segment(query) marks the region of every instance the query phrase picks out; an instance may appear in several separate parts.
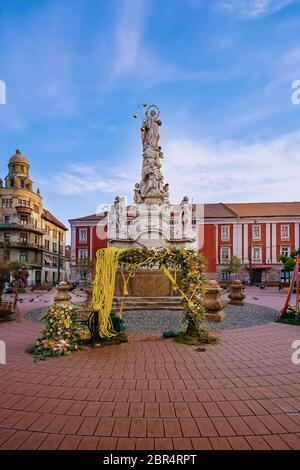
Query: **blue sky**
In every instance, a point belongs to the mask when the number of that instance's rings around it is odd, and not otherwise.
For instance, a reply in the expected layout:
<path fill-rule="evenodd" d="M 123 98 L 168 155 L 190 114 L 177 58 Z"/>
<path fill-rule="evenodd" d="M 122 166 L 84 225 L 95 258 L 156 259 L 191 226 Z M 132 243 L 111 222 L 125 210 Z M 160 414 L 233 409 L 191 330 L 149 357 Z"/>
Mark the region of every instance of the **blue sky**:
<path fill-rule="evenodd" d="M 164 150 L 163 173 L 170 187 L 172 201 L 178 203 L 186 193 L 196 202 L 299 200 L 300 148 L 300 107 L 291 103 L 292 81 L 300 78 L 300 2 L 291 0 L 9 0 L 0 0 L 0 79 L 5 81 L 7 89 L 7 105 L 0 105 L 0 175 L 5 177 L 8 159 L 18 147 L 30 161 L 35 187 L 40 186 L 45 206 L 65 222 L 70 218 L 94 213 L 99 205 L 113 200 L 116 195 L 127 195 L 131 201 L 133 184 L 140 180 L 141 156 L 139 122 L 132 118 L 138 104 L 155 103 L 161 108 L 161 144 Z"/>

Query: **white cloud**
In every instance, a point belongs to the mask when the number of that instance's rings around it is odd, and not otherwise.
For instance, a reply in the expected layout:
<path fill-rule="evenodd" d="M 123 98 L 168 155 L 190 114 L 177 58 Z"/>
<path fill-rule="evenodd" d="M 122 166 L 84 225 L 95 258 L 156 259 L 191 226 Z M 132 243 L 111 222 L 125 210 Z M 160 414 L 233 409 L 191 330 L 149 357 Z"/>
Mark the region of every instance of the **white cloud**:
<path fill-rule="evenodd" d="M 186 70 L 174 63 L 170 63 L 167 58 L 161 57 L 158 51 L 151 47 L 151 41 L 146 41 L 144 37 L 147 24 L 148 17 L 151 12 L 153 5 L 151 1 L 143 0 L 125 0 L 121 3 L 121 7 L 117 14 L 117 18 L 113 34 L 114 46 L 113 50 L 111 72 L 108 77 L 108 81 L 107 85 L 109 90 L 118 81 L 129 79 L 130 83 L 134 83 L 135 88 L 142 84 L 143 89 L 148 88 L 160 83 L 170 82 L 201 80 L 206 80 L 210 78 L 215 78 L 216 73 L 206 70 Z"/>
<path fill-rule="evenodd" d="M 48 181 L 47 185 L 54 189 L 56 193 L 67 195 L 82 195 L 88 193 L 96 193 L 116 195 L 130 191 L 133 187 L 135 180 L 128 178 L 128 173 L 124 170 L 124 174 L 120 173 L 115 176 L 115 170 L 105 165 L 89 166 L 82 163 L 70 165 L 66 171 L 52 175 Z"/>
<path fill-rule="evenodd" d="M 115 43 L 116 51 L 114 59 L 112 78 L 117 79 L 121 77 L 127 71 L 136 66 L 140 52 L 142 38 L 145 7 L 145 0 L 125 0 L 122 4 L 121 9 L 118 13 L 118 19 L 115 28 Z"/>
<path fill-rule="evenodd" d="M 217 4 L 217 8 L 220 10 L 230 14 L 236 14 L 243 17 L 253 18 L 271 14 L 298 0 L 218 0 Z"/>
<path fill-rule="evenodd" d="M 171 142 L 166 146 L 165 178 L 170 184 L 172 200 L 179 200 L 185 192 L 197 202 L 257 201 L 294 200 L 300 199 L 298 175 L 300 171 L 299 149 L 300 145 L 300 132 L 295 132 L 268 141 L 250 142 L 228 141 L 193 141 L 185 139 Z"/>
<path fill-rule="evenodd" d="M 300 161 L 299 157 L 300 131 L 280 136 L 272 140 L 255 142 L 227 140 L 217 141 L 197 141 L 184 138 L 170 141 L 164 146 L 164 157 L 162 168 L 165 179 L 170 185 L 172 203 L 179 202 L 185 194 L 197 202 L 280 201 L 300 199 L 299 188 Z M 139 181 L 141 161 L 138 165 L 136 161 L 126 161 L 118 168 L 99 166 L 88 166 L 84 164 L 72 165 L 69 170 L 50 177 L 49 183 L 56 192 L 67 195 L 82 196 L 89 193 L 89 197 L 95 197 L 95 204 L 101 195 L 101 199 L 111 203 L 116 195 L 128 195 L 130 199 L 135 181 Z"/>

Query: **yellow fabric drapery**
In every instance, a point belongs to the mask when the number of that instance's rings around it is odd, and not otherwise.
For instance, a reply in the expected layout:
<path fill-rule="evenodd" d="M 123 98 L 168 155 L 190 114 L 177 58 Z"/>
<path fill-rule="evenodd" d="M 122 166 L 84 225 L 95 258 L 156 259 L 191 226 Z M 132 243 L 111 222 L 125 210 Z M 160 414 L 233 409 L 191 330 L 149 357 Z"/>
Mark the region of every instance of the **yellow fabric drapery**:
<path fill-rule="evenodd" d="M 96 257 L 96 272 L 93 291 L 93 309 L 99 311 L 99 331 L 100 337 L 111 337 L 117 335 L 114 331 L 110 315 L 112 308 L 115 285 L 116 274 L 121 254 L 128 250 L 110 247 L 98 250 Z M 189 297 L 182 290 L 177 283 L 176 268 L 174 277 L 165 265 L 161 265 L 162 270 L 182 297 L 185 299 L 190 310 L 193 314 L 197 314 L 193 300 L 197 286 Z M 150 264 L 154 262 L 158 262 L 160 257 L 156 254 L 141 262 L 131 264 L 129 272 L 126 279 L 122 270 L 123 288 L 123 297 L 128 295 L 127 285 L 130 278 L 134 276 L 136 269 Z M 122 301 L 119 314 L 122 319 L 123 307 L 123 299 Z"/>
<path fill-rule="evenodd" d="M 110 317 L 113 301 L 116 274 L 120 255 L 125 251 L 125 249 L 109 247 L 98 251 L 96 255 L 96 272 L 93 290 L 93 309 L 99 311 L 99 331 L 100 337 L 110 337 L 115 336 L 111 319 Z"/>

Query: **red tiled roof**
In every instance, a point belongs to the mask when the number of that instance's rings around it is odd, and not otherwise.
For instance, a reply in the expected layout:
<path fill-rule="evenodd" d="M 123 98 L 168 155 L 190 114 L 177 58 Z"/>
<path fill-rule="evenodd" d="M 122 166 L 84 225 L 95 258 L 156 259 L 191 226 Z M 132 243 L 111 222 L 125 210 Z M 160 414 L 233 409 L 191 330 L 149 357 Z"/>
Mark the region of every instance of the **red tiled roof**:
<path fill-rule="evenodd" d="M 225 205 L 230 209 L 236 213 L 239 217 L 243 217 L 278 216 L 300 216 L 300 202 L 261 202 L 257 203 L 226 203 Z"/>
<path fill-rule="evenodd" d="M 224 218 L 229 217 L 227 218 L 237 217 L 237 214 L 226 205 L 222 203 L 213 203 L 209 204 L 204 204 L 204 218 Z"/>
<path fill-rule="evenodd" d="M 42 218 L 52 223 L 62 229 L 66 231 L 68 230 L 63 223 L 58 220 L 52 213 L 45 209 L 43 209 Z"/>
<path fill-rule="evenodd" d="M 69 219 L 69 222 L 82 221 L 99 221 L 103 219 L 107 216 L 107 212 L 106 212 L 99 214 L 95 214 L 82 217 L 73 219 Z"/>

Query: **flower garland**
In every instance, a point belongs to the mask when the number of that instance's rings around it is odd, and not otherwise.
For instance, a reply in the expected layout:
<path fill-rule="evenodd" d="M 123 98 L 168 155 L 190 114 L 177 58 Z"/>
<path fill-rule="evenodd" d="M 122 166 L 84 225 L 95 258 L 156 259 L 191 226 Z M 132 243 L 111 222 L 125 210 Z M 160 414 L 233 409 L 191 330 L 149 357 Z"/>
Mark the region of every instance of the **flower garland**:
<path fill-rule="evenodd" d="M 77 321 L 78 315 L 77 307 L 75 305 L 63 306 L 56 304 L 49 308 L 43 318 L 45 325 L 42 338 L 37 339 L 33 346 L 26 350 L 38 358 L 65 355 L 80 348 L 79 341 L 80 337 L 79 330 L 79 325 Z"/>
<path fill-rule="evenodd" d="M 168 277 L 173 285 L 173 289 L 180 295 L 184 313 L 183 321 L 187 326 L 187 331 L 196 331 L 203 330 L 202 323 L 205 315 L 204 302 L 204 297 L 205 289 L 204 284 L 205 260 L 203 256 L 197 254 L 194 250 L 183 248 L 171 247 L 173 248 L 149 249 L 145 248 L 141 249 L 130 249 L 121 254 L 119 260 L 123 268 L 136 269 L 141 266 L 147 266 L 151 267 L 158 265 Z M 179 271 L 179 281 L 171 274 L 170 270 Z"/>

